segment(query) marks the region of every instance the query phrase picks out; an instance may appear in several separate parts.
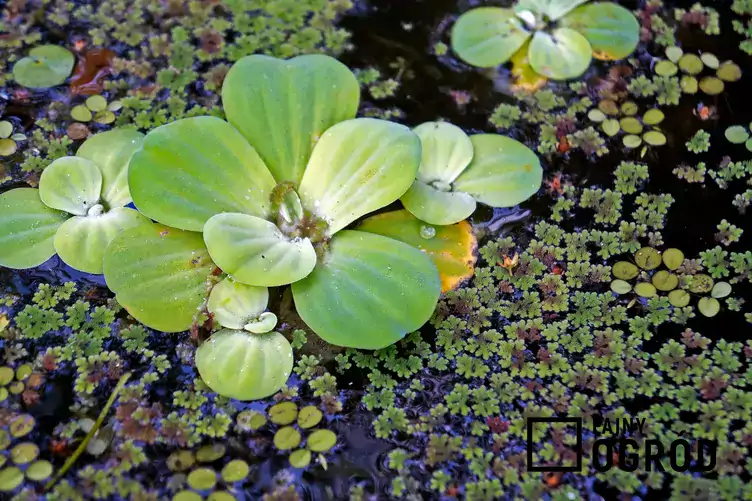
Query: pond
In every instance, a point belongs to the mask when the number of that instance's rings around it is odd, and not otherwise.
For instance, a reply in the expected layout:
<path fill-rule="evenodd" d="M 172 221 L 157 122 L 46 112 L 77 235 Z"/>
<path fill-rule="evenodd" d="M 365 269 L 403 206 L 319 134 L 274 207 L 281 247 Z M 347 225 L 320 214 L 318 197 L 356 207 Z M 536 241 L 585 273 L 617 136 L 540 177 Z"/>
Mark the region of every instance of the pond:
<path fill-rule="evenodd" d="M 752 48 L 752 2 L 633 2 L 429 0 L 9 0 L 1 7 L 0 152 L 0 499 L 27 500 L 424 500 L 735 500 L 752 498 L 751 280 L 752 106 L 747 94 Z"/>

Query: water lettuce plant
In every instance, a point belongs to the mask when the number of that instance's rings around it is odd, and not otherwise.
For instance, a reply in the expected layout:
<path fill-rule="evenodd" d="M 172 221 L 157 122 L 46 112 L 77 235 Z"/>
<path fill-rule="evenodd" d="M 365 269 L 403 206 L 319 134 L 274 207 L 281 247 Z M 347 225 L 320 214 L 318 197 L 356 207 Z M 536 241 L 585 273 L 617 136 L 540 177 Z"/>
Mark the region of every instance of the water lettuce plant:
<path fill-rule="evenodd" d="M 469 136 L 457 126 L 443 122 L 428 122 L 418 126 L 413 131 L 421 138 L 422 158 L 417 177 L 410 188 L 401 198 L 403 205 L 417 218 L 430 224 L 441 225 L 453 224 L 468 218 L 475 210 L 478 201 L 494 207 L 511 207 L 524 201 L 538 191 L 542 182 L 542 170 L 538 157 L 528 148 L 514 139 L 495 134 L 478 134 Z"/>
<path fill-rule="evenodd" d="M 57 253 L 65 263 L 78 270 L 95 274 L 102 274 L 104 251 L 115 236 L 124 230 L 149 223 L 148 219 L 133 209 L 126 207 L 131 201 L 127 180 L 128 163 L 133 152 L 140 147 L 144 135 L 131 129 L 117 129 L 93 136 L 83 143 L 75 156 L 68 156 L 57 159 L 44 170 L 39 181 L 39 189 L 27 188 L 16 188 L 0 195 L 0 265 L 20 269 L 38 266 Z"/>
<path fill-rule="evenodd" d="M 593 56 L 599 59 L 612 60 L 625 58 L 634 51 L 639 41 L 639 23 L 630 11 L 614 3 L 608 2 L 597 2 L 582 6 L 587 0 L 520 0 L 512 8 L 484 7 L 473 9 L 460 16 L 453 28 L 451 38 L 452 47 L 461 59 L 476 67 L 494 67 L 516 58 L 525 58 L 517 53 L 522 50 L 526 52 L 526 63 L 537 73 L 548 78 L 559 80 L 575 78 L 587 71 Z"/>
<path fill-rule="evenodd" d="M 285 60 L 256 55 L 241 58 L 229 71 L 222 88 L 222 99 L 227 121 L 208 116 L 183 119 L 151 130 L 131 161 L 127 179 L 135 204 L 142 213 L 161 224 L 124 232 L 108 247 L 104 269 L 106 280 L 130 314 L 150 326 L 165 331 L 182 331 L 192 324 L 209 288 L 210 277 L 220 270 L 242 284 L 259 287 L 291 285 L 296 310 L 308 326 L 326 341 L 337 345 L 375 350 L 392 344 L 427 321 L 439 299 L 440 281 L 436 268 L 428 255 L 405 243 L 376 234 L 344 229 L 358 218 L 398 200 L 413 183 L 421 161 L 421 141 L 409 128 L 382 119 L 354 118 L 359 104 L 359 85 L 351 70 L 329 56 L 307 55 Z"/>

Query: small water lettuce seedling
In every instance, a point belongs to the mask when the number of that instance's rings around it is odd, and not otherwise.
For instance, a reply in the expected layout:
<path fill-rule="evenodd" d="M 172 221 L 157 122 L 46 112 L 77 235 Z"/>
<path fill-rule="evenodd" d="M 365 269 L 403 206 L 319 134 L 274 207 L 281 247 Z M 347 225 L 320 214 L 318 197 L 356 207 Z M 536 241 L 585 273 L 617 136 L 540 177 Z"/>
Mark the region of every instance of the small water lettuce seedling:
<path fill-rule="evenodd" d="M 559 80 L 575 78 L 583 74 L 589 66 L 593 55 L 598 59 L 613 60 L 625 58 L 634 51 L 639 41 L 640 30 L 638 21 L 630 11 L 614 3 L 602 1 L 583 6 L 586 0 L 520 0 L 512 8 L 482 7 L 470 10 L 459 17 L 452 31 L 452 49 L 466 62 L 477 67 L 494 67 L 509 61 L 523 51 L 529 66 L 537 73 L 548 78 Z"/>
<path fill-rule="evenodd" d="M 41 264 L 57 253 L 65 263 L 78 270 L 95 274 L 102 273 L 102 261 L 105 249 L 117 234 L 127 229 L 149 223 L 148 219 L 126 205 L 131 202 L 126 174 L 130 157 L 140 145 L 143 135 L 133 130 L 119 129 L 95 135 L 82 144 L 76 155 L 58 158 L 44 170 L 39 182 L 39 189 L 17 188 L 0 195 L 0 265 L 17 269 L 31 268 Z"/>
<path fill-rule="evenodd" d="M 203 300 L 207 278 L 217 267 L 241 284 L 266 287 L 290 284 L 297 312 L 320 337 L 335 345 L 371 349 L 385 348 L 421 326 L 432 314 L 440 292 L 439 275 L 429 256 L 405 243 L 375 234 L 344 229 L 358 218 L 397 200 L 412 185 L 421 162 L 420 137 L 404 126 L 384 120 L 355 117 L 359 101 L 359 84 L 350 70 L 333 58 L 313 54 L 285 60 L 256 55 L 240 59 L 230 70 L 222 87 L 222 99 L 228 122 L 209 116 L 182 119 L 155 129 L 146 136 L 143 146 L 133 157 L 128 174 L 130 192 L 139 211 L 167 227 L 147 230 L 153 246 L 144 245 L 141 230 L 125 232 L 111 245 L 105 260 L 105 277 L 120 301 L 135 317 L 154 328 L 185 329 Z"/>
<path fill-rule="evenodd" d="M 419 219 L 433 225 L 445 225 L 457 223 L 469 217 L 475 210 L 478 201 L 494 207 L 511 207 L 524 201 L 538 191 L 542 182 L 542 170 L 538 157 L 528 148 L 514 139 L 495 134 L 479 134 L 468 136 L 459 127 L 443 122 L 428 122 L 418 126 L 413 130 L 421 138 L 422 150 L 421 164 L 415 180 L 410 188 L 400 199 L 407 210 Z"/>
<path fill-rule="evenodd" d="M 30 50 L 28 56 L 17 61 L 13 67 L 13 76 L 17 83 L 25 87 L 36 89 L 42 89 L 52 87 L 63 83 L 72 72 L 76 57 L 67 49 L 54 45 L 43 45 Z"/>

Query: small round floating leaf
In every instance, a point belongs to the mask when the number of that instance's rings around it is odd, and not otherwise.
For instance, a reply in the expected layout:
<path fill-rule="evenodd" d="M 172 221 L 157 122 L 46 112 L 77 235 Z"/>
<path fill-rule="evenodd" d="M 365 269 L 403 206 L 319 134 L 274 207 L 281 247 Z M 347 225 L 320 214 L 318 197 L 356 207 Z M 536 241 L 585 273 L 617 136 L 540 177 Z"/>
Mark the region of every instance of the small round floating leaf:
<path fill-rule="evenodd" d="M 613 267 L 613 275 L 619 279 L 624 280 L 629 280 L 635 278 L 639 273 L 639 268 L 630 262 L 625 261 L 621 261 L 616 263 Z"/>
<path fill-rule="evenodd" d="M 656 130 L 652 130 L 643 134 L 643 139 L 648 145 L 655 146 L 661 146 L 665 144 L 667 140 L 665 136 L 662 132 Z"/>
<path fill-rule="evenodd" d="M 208 495 L 207 501 L 236 501 L 235 496 L 230 493 L 226 491 L 213 491 Z"/>
<path fill-rule="evenodd" d="M 693 94 L 697 93 L 699 87 L 697 79 L 692 76 L 686 75 L 681 77 L 680 82 L 680 87 L 684 93 Z"/>
<path fill-rule="evenodd" d="M 279 429 L 275 434 L 273 439 L 275 447 L 280 450 L 288 450 L 296 448 L 300 445 L 302 437 L 298 430 L 290 426 L 286 426 Z"/>
<path fill-rule="evenodd" d="M 463 61 L 474 66 L 486 68 L 497 66 L 506 62 L 521 48 L 530 35 L 512 9 L 496 7 L 479 7 L 468 11 L 459 17 L 452 28 L 451 39 L 452 48 Z"/>
<path fill-rule="evenodd" d="M 734 82 L 740 79 L 742 75 L 741 69 L 738 65 L 731 61 L 726 61 L 720 65 L 716 73 L 717 77 L 722 80 L 728 82 Z"/>
<path fill-rule="evenodd" d="M 93 116 L 90 110 L 84 105 L 75 105 L 71 110 L 71 117 L 75 120 L 81 122 L 87 122 L 92 120 Z"/>
<path fill-rule="evenodd" d="M 678 286 L 679 280 L 677 276 L 665 270 L 659 270 L 652 276 L 651 283 L 655 286 L 657 290 L 666 292 L 673 290 Z"/>
<path fill-rule="evenodd" d="M 688 305 L 691 299 L 690 294 L 686 290 L 680 289 L 676 289 L 669 292 L 668 297 L 669 302 L 674 306 L 679 308 L 684 307 Z"/>
<path fill-rule="evenodd" d="M 24 384 L 19 381 L 15 381 L 17 382 L 11 383 L 11 384 L 8 388 L 11 394 L 17 395 L 23 392 L 25 388 Z"/>
<path fill-rule="evenodd" d="M 214 444 L 203 446 L 196 451 L 196 457 L 197 461 L 204 463 L 212 462 L 217 460 L 224 456 L 226 450 L 226 446 L 216 443 L 218 444 Z"/>
<path fill-rule="evenodd" d="M 222 469 L 221 474 L 222 479 L 227 483 L 232 483 L 244 480 L 248 475 L 250 468 L 248 464 L 244 461 L 239 459 L 235 459 L 227 463 Z"/>
<path fill-rule="evenodd" d="M 698 309 L 700 313 L 707 317 L 714 317 L 720 310 L 720 302 L 716 298 L 710 297 L 702 297 L 698 302 Z"/>
<path fill-rule="evenodd" d="M 39 448 L 35 443 L 27 442 L 16 445 L 11 451 L 11 459 L 15 464 L 20 465 L 29 463 L 37 458 L 39 454 Z"/>
<path fill-rule="evenodd" d="M 2 402 L 6 400 L 8 398 L 9 392 L 6 387 L 0 387 L 0 402 Z M 2 466 L 1 463 L 0 466 Z"/>
<path fill-rule="evenodd" d="M 107 109 L 107 101 L 103 96 L 99 95 L 92 95 L 86 99 L 85 103 L 87 108 L 94 112 L 98 112 Z"/>
<path fill-rule="evenodd" d="M 617 294 L 621 295 L 629 293 L 632 289 L 632 285 L 623 280 L 617 279 L 612 281 L 611 286 L 610 285 L 611 290 Z"/>
<path fill-rule="evenodd" d="M 138 226 L 122 233 L 113 239 L 105 252 L 104 263 L 104 274 L 108 287 L 115 292 L 119 303 L 138 320 L 152 328 L 166 332 L 177 332 L 189 329 L 193 323 L 196 312 L 207 296 L 206 281 L 215 268 L 206 250 L 201 234 L 187 232 L 154 224 Z"/>
<path fill-rule="evenodd" d="M 97 112 L 92 119 L 97 123 L 102 124 L 109 124 L 114 122 L 116 118 L 113 112 L 106 110 Z"/>
<path fill-rule="evenodd" d="M 717 282 L 713 287 L 711 293 L 711 297 L 718 299 L 726 297 L 730 295 L 732 291 L 731 285 L 727 282 Z"/>
<path fill-rule="evenodd" d="M 455 181 L 453 189 L 469 194 L 477 201 L 495 207 L 511 207 L 525 201 L 538 191 L 542 183 L 542 169 L 538 156 L 523 144 L 511 138 L 495 134 L 477 134 L 470 137 L 474 150 L 474 157 L 470 164 Z"/>
<path fill-rule="evenodd" d="M 674 248 L 670 248 L 665 250 L 662 254 L 662 260 L 666 267 L 670 270 L 675 270 L 679 268 L 682 264 L 684 260 L 684 255 L 682 251 L 678 249 Z"/>
<path fill-rule="evenodd" d="M 588 114 L 588 118 L 592 121 L 598 123 L 602 122 L 606 120 L 606 116 L 604 112 L 599 109 L 593 109 L 589 110 Z"/>
<path fill-rule="evenodd" d="M 662 261 L 661 254 L 656 249 L 649 247 L 643 247 L 635 253 L 635 263 L 641 268 L 645 270 L 652 270 L 658 267 Z"/>
<path fill-rule="evenodd" d="M 193 452 L 189 450 L 179 450 L 170 454 L 167 459 L 166 462 L 169 469 L 174 472 L 179 472 L 184 471 L 192 467 L 195 463 L 196 458 Z"/>
<path fill-rule="evenodd" d="M 337 438 L 335 433 L 329 430 L 324 429 L 320 429 L 313 432 L 308 438 L 306 443 L 306 447 L 313 452 L 323 452 L 327 451 L 336 445 Z"/>
<path fill-rule="evenodd" d="M 643 131 L 643 127 L 639 120 L 633 117 L 624 117 L 620 119 L 620 126 L 622 130 L 629 134 L 639 134 Z"/>
<path fill-rule="evenodd" d="M 310 464 L 312 455 L 310 450 L 306 449 L 299 449 L 291 453 L 289 459 L 290 465 L 295 468 L 301 469 L 306 467 Z"/>
<path fill-rule="evenodd" d="M 223 327 L 234 329 L 241 329 L 252 318 L 258 317 L 267 307 L 269 295 L 267 287 L 256 287 L 243 284 L 228 277 L 214 286 L 210 294 L 207 306 L 208 310 Z"/>
<path fill-rule="evenodd" d="M 49 461 L 43 460 L 37 460 L 28 467 L 25 472 L 26 476 L 31 480 L 37 482 L 45 480 L 50 477 L 53 471 L 53 466 Z"/>
<path fill-rule="evenodd" d="M 706 293 L 711 291 L 714 284 L 713 279 L 709 275 L 703 274 L 698 274 L 691 277 L 691 280 L 689 288 L 690 291 L 697 294 L 701 294 Z"/>
<path fill-rule="evenodd" d="M 598 104 L 598 109 L 606 115 L 619 115 L 619 108 L 617 104 L 612 100 L 608 99 L 603 99 Z"/>
<path fill-rule="evenodd" d="M 639 108 L 637 104 L 631 101 L 627 101 L 621 105 L 621 114 L 628 116 L 633 116 L 637 113 Z"/>
<path fill-rule="evenodd" d="M 685 73 L 692 75 L 696 75 L 702 72 L 704 66 L 701 58 L 694 54 L 687 53 L 683 55 L 680 59 L 678 63 L 680 69 Z"/>
<path fill-rule="evenodd" d="M 199 468 L 190 472 L 187 477 L 187 482 L 190 487 L 198 491 L 203 491 L 211 489 L 216 485 L 217 480 L 215 471 L 210 468 Z"/>
<path fill-rule="evenodd" d="M 704 65 L 711 69 L 718 69 L 720 64 L 719 60 L 714 54 L 707 52 L 700 54 L 700 58 Z"/>
<path fill-rule="evenodd" d="M 669 77 L 675 75 L 678 71 L 677 65 L 672 62 L 668 60 L 660 60 L 654 67 L 655 73 L 660 76 Z"/>
<path fill-rule="evenodd" d="M 197 349 L 195 357 L 196 366 L 204 382 L 214 391 L 223 396 L 240 400 L 256 400 L 272 395 L 285 385 L 292 371 L 293 359 L 292 348 L 286 338 L 276 331 L 262 334 L 254 334 L 244 331 L 224 329 L 215 333 Z"/>
<path fill-rule="evenodd" d="M 13 130 L 13 126 L 11 122 L 4 120 L 0 122 L 0 139 L 2 139 L 9 138 L 11 135 Z"/>
<path fill-rule="evenodd" d="M 12 139 L 0 139 L 0 156 L 6 157 L 14 154 L 17 150 L 17 146 L 16 142 Z"/>
<path fill-rule="evenodd" d="M 18 381 L 22 381 L 26 379 L 30 376 L 33 371 L 33 367 L 29 364 L 20 365 L 16 371 L 16 378 Z"/>
<path fill-rule="evenodd" d="M 533 69 L 538 73 L 551 79 L 564 80 L 578 77 L 586 71 L 590 64 L 592 57 L 592 49 L 587 39 L 579 32 L 567 27 L 558 27 L 550 33 L 542 31 L 535 32 L 529 47 L 528 58 Z"/>
<path fill-rule="evenodd" d="M 723 92 L 724 88 L 724 84 L 722 80 L 718 78 L 708 76 L 701 79 L 699 83 L 699 88 L 705 93 L 709 95 L 717 95 Z"/>
<path fill-rule="evenodd" d="M 677 46 L 668 46 L 665 51 L 666 57 L 671 61 L 675 63 L 679 61 L 683 54 L 683 50 Z"/>
<path fill-rule="evenodd" d="M 9 432 L 3 429 L 0 429 L 0 450 L 5 450 L 12 442 L 11 434 L 7 433 Z"/>
<path fill-rule="evenodd" d="M 617 119 L 607 119 L 602 123 L 601 127 L 604 132 L 609 136 L 614 136 L 621 130 L 620 123 Z"/>
<path fill-rule="evenodd" d="M 422 326 L 431 316 L 438 301 L 441 285 L 437 269 L 427 254 L 403 242 L 369 232 L 348 230 L 339 233 L 331 240 L 327 254 L 308 277 L 291 285 L 297 312 L 308 326 L 327 342 L 340 346 L 364 349 L 379 349 L 390 345 Z"/>
<path fill-rule="evenodd" d="M 35 425 L 35 419 L 30 415 L 26 414 L 22 414 L 14 418 L 11 422 L 9 426 L 9 430 L 11 435 L 16 438 L 19 438 L 26 435 L 32 431 Z"/>
<path fill-rule="evenodd" d="M 24 474 L 18 467 L 12 466 L 11 467 L 7 467 L 0 470 L 0 492 L 9 492 L 14 490 L 23 482 Z"/>
<path fill-rule="evenodd" d="M 416 180 L 400 200 L 407 210 L 419 219 L 430 224 L 439 225 L 450 225 L 468 218 L 476 209 L 476 201 L 471 195 L 461 192 L 450 192 L 438 190 L 422 181 Z"/>
<path fill-rule="evenodd" d="M 729 127 L 725 130 L 725 136 L 729 142 L 736 144 L 740 144 L 745 142 L 749 139 L 750 135 L 746 127 L 738 125 L 733 126 Z"/>
<path fill-rule="evenodd" d="M 602 60 L 616 60 L 625 58 L 633 53 L 639 42 L 640 26 L 635 16 L 628 10 L 621 6 L 611 2 L 597 2 L 578 7 L 561 19 L 560 24 L 573 29 L 585 36 L 595 57 Z"/>
<path fill-rule="evenodd" d="M 311 428 L 317 425 L 321 421 L 323 417 L 323 413 L 319 409 L 314 406 L 306 406 L 301 409 L 298 415 L 298 424 L 302 429 Z"/>
<path fill-rule="evenodd" d="M 42 173 L 39 183 L 39 194 L 42 201 L 49 207 L 80 216 L 86 216 L 89 209 L 99 203 L 102 184 L 102 175 L 98 167 L 88 159 L 68 156 L 60 158 L 52 162 Z"/>
<path fill-rule="evenodd" d="M 193 491 L 184 490 L 177 493 L 173 496 L 172 501 L 202 501 L 202 497 L 197 493 Z"/>
<path fill-rule="evenodd" d="M 643 282 L 635 285 L 634 290 L 636 294 L 642 297 L 646 298 L 650 298 L 656 295 L 657 292 L 655 287 L 651 283 Z"/>
<path fill-rule="evenodd" d="M 427 122 L 416 127 L 412 130 L 421 139 L 422 153 L 420 166 L 417 175 L 417 180 L 427 184 L 437 181 L 451 184 L 469 164 L 473 157 L 473 145 L 468 135 L 461 128 L 446 122 Z"/>
<path fill-rule="evenodd" d="M 295 421 L 298 415 L 298 410 L 297 405 L 293 402 L 282 402 L 272 406 L 268 412 L 269 418 L 273 423 L 281 425 L 287 425 Z"/>
<path fill-rule="evenodd" d="M 622 141 L 625 147 L 630 148 L 635 148 L 639 146 L 642 142 L 642 140 L 639 136 L 635 135 L 625 135 Z"/>
<path fill-rule="evenodd" d="M 13 76 L 17 83 L 25 87 L 36 89 L 43 89 L 62 84 L 71 73 L 75 62 L 75 58 L 72 52 L 62 47 L 51 45 L 43 45 L 29 50 L 28 56 L 17 61 L 13 68 Z"/>
<path fill-rule="evenodd" d="M 259 412 L 251 410 L 246 410 L 239 413 L 237 417 L 237 426 L 243 430 L 249 430 L 254 431 L 259 429 L 267 423 L 267 419 L 265 415 Z"/>
<path fill-rule="evenodd" d="M 0 369 L 0 386 L 4 386 L 8 384 L 13 380 L 14 376 L 14 372 L 12 368 L 7 366 L 2 366 Z"/>
<path fill-rule="evenodd" d="M 660 123 L 664 120 L 665 116 L 663 112 L 660 109 L 654 108 L 647 111 L 643 116 L 642 120 L 645 125 L 656 125 Z"/>
<path fill-rule="evenodd" d="M 752 137 L 745 142 L 745 146 L 748 151 L 752 152 Z"/>

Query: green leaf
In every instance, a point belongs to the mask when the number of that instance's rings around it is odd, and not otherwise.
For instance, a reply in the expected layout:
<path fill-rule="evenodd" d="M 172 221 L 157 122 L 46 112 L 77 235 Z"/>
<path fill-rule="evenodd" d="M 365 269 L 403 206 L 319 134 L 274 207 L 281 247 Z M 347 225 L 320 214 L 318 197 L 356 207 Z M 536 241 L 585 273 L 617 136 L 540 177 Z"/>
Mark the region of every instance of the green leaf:
<path fill-rule="evenodd" d="M 470 194 L 475 200 L 494 207 L 510 207 L 525 201 L 538 191 L 542 182 L 542 170 L 538 157 L 528 148 L 516 140 L 496 134 L 479 134 L 471 136 L 474 149 L 474 156 L 470 165 L 457 179 L 454 184 L 454 190 Z"/>
<path fill-rule="evenodd" d="M 106 249 L 104 260 L 104 274 L 108 287 L 114 292 L 119 303 L 136 319 L 154 329 L 166 332 L 177 332 L 189 329 L 192 325 L 200 307 L 207 295 L 207 280 L 215 267 L 206 250 L 201 234 L 183 231 L 154 224 L 134 228 L 119 234 Z"/>
<path fill-rule="evenodd" d="M 415 216 L 426 223 L 438 225 L 447 225 L 456 223 L 467 218 L 475 211 L 476 205 L 475 199 L 466 193 L 441 191 L 436 189 L 431 186 L 420 181 L 416 180 L 405 194 L 400 199 L 405 207 Z"/>
<path fill-rule="evenodd" d="M 103 273 L 103 257 L 106 249 L 110 242 L 121 232 L 140 225 L 149 225 L 150 221 L 135 210 L 123 207 L 117 207 L 102 215 L 82 216 L 75 216 L 67 220 L 58 230 L 54 240 L 55 250 L 64 262 L 75 269 L 88 273 L 99 274 Z"/>
<path fill-rule="evenodd" d="M 608 60 L 616 60 L 625 58 L 634 52 L 639 42 L 640 27 L 636 18 L 630 11 L 619 5 L 609 2 L 597 2 L 579 7 L 568 14 L 560 21 L 560 25 L 571 28 L 585 36 L 589 43 L 596 58 Z"/>
<path fill-rule="evenodd" d="M 710 297 L 702 297 L 698 302 L 698 311 L 706 317 L 713 317 L 719 313 L 720 309 L 720 302 L 716 298 Z"/>
<path fill-rule="evenodd" d="M 391 345 L 422 326 L 432 315 L 440 294 L 440 282 L 437 270 L 428 255 L 407 244 L 375 234 L 359 231 L 343 231 L 331 240 L 327 254 L 308 277 L 291 285 L 297 311 L 306 324 L 324 340 L 334 345 L 363 349 L 379 349 Z"/>
<path fill-rule="evenodd" d="M 330 430 L 324 429 L 320 429 L 312 432 L 307 440 L 306 447 L 313 452 L 325 452 L 332 448 L 336 445 L 337 438 L 335 433 Z"/>
<path fill-rule="evenodd" d="M 42 173 L 39 183 L 39 195 L 42 201 L 49 207 L 67 212 L 74 215 L 85 216 L 90 208 L 99 203 L 102 183 L 102 177 L 101 172 L 97 166 L 89 160 L 78 157 L 66 156 L 53 161 Z"/>
<path fill-rule="evenodd" d="M 563 16 L 588 0 L 531 0 L 521 0 L 514 9 L 518 12 L 527 5 L 533 8 L 533 12 L 545 14 L 551 22 L 559 19 Z"/>
<path fill-rule="evenodd" d="M 535 33 L 529 47 L 528 55 L 530 64 L 536 72 L 551 79 L 564 80 L 578 77 L 586 71 L 590 64 L 592 56 L 592 48 L 584 36 L 571 28 L 561 27 L 549 33 L 539 31 Z"/>
<path fill-rule="evenodd" d="M 192 231 L 202 231 L 205 222 L 213 215 L 224 212 L 239 212 L 261 217 L 267 217 L 270 209 L 269 197 L 276 183 L 257 153 L 234 127 L 218 118 L 205 116 L 183 119 L 154 129 L 146 136 L 142 149 L 135 153 L 130 164 L 128 178 L 132 198 L 138 209 L 147 216 L 169 226 Z"/>
<path fill-rule="evenodd" d="M 461 128 L 446 122 L 426 122 L 413 129 L 421 141 L 422 154 L 420 166 L 417 175 L 417 180 L 429 184 L 437 181 L 447 184 L 451 184 L 469 164 L 473 157 L 473 145 L 468 135 Z"/>
<path fill-rule="evenodd" d="M 108 204 L 109 208 L 122 207 L 132 202 L 128 186 L 128 165 L 133 154 L 140 148 L 143 141 L 144 135 L 134 129 L 115 129 L 94 135 L 86 140 L 77 151 L 76 156 L 90 160 L 100 169 L 102 176 L 101 198 Z"/>
<path fill-rule="evenodd" d="M 40 89 L 52 87 L 63 83 L 71 73 L 75 62 L 75 58 L 72 52 L 62 47 L 54 45 L 43 45 L 30 50 L 28 56 L 17 61 L 13 68 L 13 77 L 19 85 L 34 89 Z"/>
<path fill-rule="evenodd" d="M 338 123 L 355 117 L 359 103 L 359 85 L 355 77 L 347 67 L 335 59 L 324 55 L 306 55 L 284 60 L 261 55 L 251 55 L 238 60 L 227 74 L 222 89 L 222 101 L 227 118 L 257 150 L 278 183 L 289 181 L 299 184 L 315 144 L 327 129 Z"/>
<path fill-rule="evenodd" d="M 312 271 L 316 263 L 316 253 L 310 240 L 301 238 L 292 239 L 283 234 L 276 225 L 263 219 L 245 214 L 224 213 L 214 216 L 208 220 L 204 228 L 204 238 L 211 257 L 220 268 L 239 282 L 250 285 L 271 287 L 285 285 L 302 279 Z"/>
<path fill-rule="evenodd" d="M 481 7 L 470 10 L 458 18 L 452 30 L 451 43 L 453 49 L 461 59 L 471 65 L 484 68 L 497 66 L 506 62 L 521 48 L 530 35 L 512 9 L 496 7 Z"/>
<path fill-rule="evenodd" d="M 293 352 L 290 344 L 284 336 L 277 332 L 271 332 L 263 334 L 253 334 L 238 330 L 224 329 L 215 333 L 197 349 L 195 357 L 196 366 L 204 382 L 214 391 L 223 396 L 245 401 L 261 399 L 272 395 L 285 385 L 292 371 L 293 363 Z"/>
<path fill-rule="evenodd" d="M 243 284 L 227 277 L 212 288 L 207 305 L 209 312 L 213 313 L 216 320 L 224 327 L 235 329 L 242 329 L 252 319 L 256 318 L 267 309 L 268 301 L 268 289 L 264 287 L 256 287 Z"/>
<path fill-rule="evenodd" d="M 361 216 L 394 202 L 408 190 L 415 178 L 421 160 L 421 145 L 419 137 L 405 126 L 383 120 L 368 118 L 359 118 L 340 123 L 329 129 L 316 145 L 300 185 L 299 193 L 303 206 L 329 222 L 330 233 L 334 234 Z"/>
<path fill-rule="evenodd" d="M 434 227 L 425 224 L 406 210 L 399 210 L 372 216 L 363 221 L 358 230 L 378 234 L 404 242 L 428 254 L 439 271 L 443 293 L 455 288 L 464 280 L 472 276 L 476 259 L 474 252 L 477 246 L 477 240 L 469 223 L 462 221 L 458 224 Z"/>
<path fill-rule="evenodd" d="M 30 188 L 18 188 L 0 194 L 0 266 L 17 269 L 31 268 L 42 264 L 55 254 L 54 237 L 58 229 L 69 216 L 64 213 L 48 208 L 40 199 L 38 190 Z"/>

